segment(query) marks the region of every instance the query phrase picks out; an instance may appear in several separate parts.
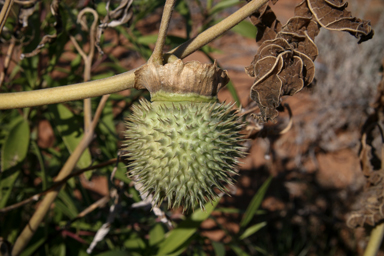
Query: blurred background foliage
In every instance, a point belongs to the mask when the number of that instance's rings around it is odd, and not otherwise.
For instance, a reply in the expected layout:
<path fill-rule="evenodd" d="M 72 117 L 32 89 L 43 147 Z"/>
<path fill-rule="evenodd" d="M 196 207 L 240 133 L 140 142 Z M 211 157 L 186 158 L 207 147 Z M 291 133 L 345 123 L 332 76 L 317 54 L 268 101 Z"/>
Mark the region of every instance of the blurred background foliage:
<path fill-rule="evenodd" d="M 207 205 L 205 211 L 197 209 L 184 215 L 177 211 L 164 210 L 170 222 L 166 226 L 151 210 L 151 205 L 147 202 L 141 207 L 133 206 L 143 201 L 126 174 L 125 164 L 121 161 L 116 165 L 117 169 L 113 181 L 109 178 L 114 167 L 123 136 L 124 119 L 130 112 L 130 107 L 142 97 L 149 99 L 148 92 L 131 89 L 122 93 L 111 94 L 104 108 L 91 145 L 83 154 L 77 164 L 77 175 L 67 180 L 52 207 L 22 255 L 87 255 L 87 250 L 95 255 L 224 255 L 230 250 L 239 255 L 247 255 L 251 252 L 246 247 L 265 252 L 263 248 L 253 245 L 248 239 L 266 224 L 261 221 L 254 222 L 254 214 L 261 214 L 259 208 L 269 183 L 270 179 L 261 187 L 251 203 L 240 209 L 232 208 L 215 208 L 218 202 Z M 54 178 L 83 137 L 83 106 L 81 101 L 30 108 L 0 111 L 0 137 L 1 159 L 0 190 L 0 210 L 35 196 L 29 203 L 0 212 L 2 249 L 13 243 L 36 209 L 41 193 L 55 185 Z M 101 18 L 107 15 L 107 3 L 100 1 L 61 1 L 59 10 L 61 30 L 56 32 L 53 24 L 57 21 L 50 11 L 50 1 L 31 1 L 31 4 L 14 5 L 1 36 L 3 60 L 8 47 L 13 43 L 16 49 L 11 62 L 1 86 L 1 93 L 33 90 L 83 82 L 84 61 L 70 42 L 70 35 L 75 36 L 82 49 L 89 50 L 89 31 L 76 21 L 79 11 L 87 6 L 95 10 Z M 157 29 L 161 16 L 162 7 L 165 1 L 147 0 L 134 0 L 131 7 L 133 15 L 128 23 L 105 30 L 100 43 L 105 55 L 98 54 L 92 61 L 91 80 L 100 79 L 124 72 L 143 63 L 151 54 L 158 35 L 147 32 Z M 229 13 L 237 9 L 239 1 L 230 0 L 217 2 L 180 0 L 176 4 L 173 26 L 182 26 L 185 35 L 168 37 L 166 43 L 170 50 L 198 33 L 220 21 Z M 199 232 L 200 223 L 211 217 L 212 211 L 222 211 L 242 215 L 242 220 L 239 231 L 231 236 L 233 240 L 228 242 L 212 241 Z M 52 35 L 58 32 L 56 40 L 46 45 L 41 52 L 18 60 L 21 53 L 32 53 L 38 46 L 43 35 Z M 253 38 L 257 30 L 248 22 L 242 22 L 232 31 Z M 90 246 L 97 232 L 104 228 L 103 223 L 108 223 L 107 233 L 94 247 Z M 201 12 L 199 26 L 194 25 L 191 16 L 191 7 Z M 207 45 L 201 51 L 212 61 L 211 53 L 220 50 Z M 120 1 L 111 1 L 108 9 L 113 10 L 119 6 Z M 24 17 L 27 25 L 21 28 L 17 17 Z M 100 98 L 94 98 L 92 102 L 93 113 Z M 239 99 L 231 83 L 229 87 L 234 98 Z M 83 169 L 104 163 L 102 167 L 85 171 Z M 93 19 L 87 16 L 85 22 L 89 28 Z M 22 16 L 17 14 L 29 9 L 28 15 Z"/>
<path fill-rule="evenodd" d="M 69 179 L 22 255 L 87 255 L 91 246 L 93 255 L 351 255 L 361 255 L 368 239 L 363 228 L 353 230 L 346 227 L 345 216 L 364 183 L 358 160 L 358 152 L 361 127 L 372 110 L 371 105 L 382 70 L 384 39 L 383 5 L 375 1 L 351 1 L 352 12 L 362 18 L 373 18 L 376 34 L 372 40 L 359 46 L 347 35 L 322 31 L 316 42 L 319 47 L 319 57 L 316 64 L 317 86 L 283 101 L 290 104 L 294 116 L 292 129 L 282 136 L 269 131 L 278 131 L 287 124 L 287 113 L 282 113 L 275 124 L 268 124 L 258 132 L 250 132 L 247 144 L 250 153 L 241 166 L 236 188 L 231 188 L 232 198 L 226 195 L 203 211 L 199 210 L 183 213 L 178 209 L 161 208 L 166 218 L 156 215 L 148 202 L 144 202 L 126 174 L 126 165 L 122 160 L 116 165 L 116 160 L 123 138 L 124 120 L 130 113 L 130 107 L 143 97 L 149 99 L 148 92 L 133 89 L 110 95 L 104 108 L 92 142 L 79 161 L 73 177 Z M 55 185 L 54 179 L 84 134 L 83 101 L 74 101 L 55 105 L 0 111 L 0 141 L 1 157 L 0 190 L 0 241 L 6 249 L 8 241 L 12 245 L 39 205 L 40 194 Z M 93 18 L 88 14 L 81 24 L 77 22 L 77 16 L 82 9 L 89 7 L 97 11 L 100 21 L 107 15 L 107 1 L 61 1 L 59 11 L 62 23 L 56 40 L 44 46 L 40 53 L 20 60 L 20 54 L 34 52 L 44 35 L 54 35 L 57 31 L 54 26 L 55 19 L 50 10 L 51 1 L 44 0 L 32 5 L 14 5 L 1 36 L 1 66 L 5 61 L 8 49 L 14 44 L 13 57 L 0 84 L 0 93 L 32 90 L 78 83 L 84 80 L 84 61 L 69 39 L 74 36 L 82 49 L 89 51 L 89 31 Z M 104 55 L 96 53 L 91 66 L 91 80 L 105 78 L 139 67 L 150 57 L 156 38 L 164 1 L 154 0 L 134 0 L 130 9 L 132 17 L 121 25 L 106 28 L 100 42 Z M 218 64 L 229 70 L 232 81 L 218 98 L 235 102 L 246 109 L 254 108 L 248 97 L 253 78 L 244 78 L 243 67 L 249 64 L 257 50 L 254 40 L 257 30 L 247 21 L 243 21 L 225 36 L 202 48 L 195 56 L 209 62 L 224 53 Z M 225 18 L 245 3 L 237 0 L 179 0 L 176 5 L 166 43 L 167 49 L 172 49 Z M 298 1 L 281 1 L 271 8 L 279 9 L 278 16 L 293 10 Z M 22 9 L 28 14 L 21 24 L 29 23 L 22 28 L 17 18 Z M 29 202 L 13 209 L 1 211 L 30 198 Z M 100 98 L 92 98 L 92 111 L 96 110 Z M 115 10 L 121 1 L 111 1 L 109 10 Z M 116 166 L 116 172 L 111 182 L 110 176 Z M 370 14 L 368 6 L 374 6 Z"/>

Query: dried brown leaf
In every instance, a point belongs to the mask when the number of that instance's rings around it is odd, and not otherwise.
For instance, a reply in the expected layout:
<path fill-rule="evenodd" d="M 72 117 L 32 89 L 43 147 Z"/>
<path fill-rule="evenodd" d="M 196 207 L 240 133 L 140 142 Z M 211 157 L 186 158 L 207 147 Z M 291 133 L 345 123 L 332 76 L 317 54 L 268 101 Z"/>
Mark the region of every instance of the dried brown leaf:
<path fill-rule="evenodd" d="M 110 27 L 114 27 L 127 23 L 132 19 L 133 13 L 132 6 L 133 0 L 122 0 L 119 6 L 114 10 L 110 11 L 109 7 L 110 5 L 110 1 L 107 2 L 106 6 L 107 14 L 102 21 L 98 28 L 96 39 L 96 46 L 100 54 L 104 53 L 101 48 L 100 45 L 101 36 L 106 28 Z"/>
<path fill-rule="evenodd" d="M 314 61 L 318 55 L 318 49 L 314 42 L 315 37 L 319 34 L 320 26 L 332 30 L 346 31 L 360 39 L 359 43 L 371 38 L 373 34 L 369 22 L 360 20 L 351 16 L 350 12 L 346 11 L 347 4 L 336 0 L 303 0 L 295 9 L 295 16 L 288 20 L 286 24 L 282 26 L 269 6 L 266 4 L 261 9 L 250 16 L 251 21 L 258 29 L 256 41 L 261 44 L 258 52 L 249 66 L 245 68 L 246 73 L 255 78 L 255 81 L 251 88 L 251 97 L 257 104 L 261 111 L 261 115 L 260 119 L 264 121 L 273 120 L 277 115 L 276 109 L 279 105 L 280 97 L 284 95 L 293 95 L 314 81 L 315 68 Z"/>
<path fill-rule="evenodd" d="M 372 38 L 374 33 L 370 25 L 370 21 L 365 21 L 352 16 L 350 12 L 345 9 L 349 3 L 338 0 L 307 0 L 307 4 L 314 18 L 318 24 L 327 29 L 331 30 L 346 31 L 357 38 L 359 38 L 359 43 L 366 41 Z"/>
<path fill-rule="evenodd" d="M 275 38 L 276 37 L 276 33 L 280 31 L 282 26 L 280 22 L 276 19 L 276 16 L 272 10 L 268 5 L 268 3 L 267 3 L 256 12 L 250 16 L 250 19 L 253 24 L 257 27 L 258 31 L 256 37 L 256 41 L 261 43 L 267 40 L 271 40 Z"/>

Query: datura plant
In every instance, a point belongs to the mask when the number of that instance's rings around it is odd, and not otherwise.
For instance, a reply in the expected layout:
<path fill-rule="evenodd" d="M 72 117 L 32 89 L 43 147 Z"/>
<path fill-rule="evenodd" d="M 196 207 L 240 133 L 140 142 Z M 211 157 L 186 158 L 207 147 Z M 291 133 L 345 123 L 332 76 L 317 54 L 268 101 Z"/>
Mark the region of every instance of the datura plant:
<path fill-rule="evenodd" d="M 202 209 L 205 203 L 215 199 L 220 192 L 226 192 L 225 184 L 232 184 L 234 170 L 239 158 L 244 155 L 239 144 L 242 140 L 240 132 L 241 126 L 231 105 L 222 104 L 217 102 L 217 92 L 229 82 L 227 72 L 217 67 L 216 63 L 212 64 L 202 64 L 196 61 L 185 63 L 178 59 L 172 62 L 162 65 L 154 62 L 150 62 L 135 72 L 136 79 L 134 87 L 148 89 L 151 96 L 151 102 L 143 100 L 132 109 L 133 113 L 126 122 L 125 143 L 126 156 L 130 162 L 129 166 L 129 174 L 135 181 L 141 183 L 143 188 L 142 193 L 147 193 L 153 195 L 153 203 L 159 205 L 166 199 L 169 207 L 176 207 L 181 206 L 185 209 L 193 208 L 197 202 Z"/>

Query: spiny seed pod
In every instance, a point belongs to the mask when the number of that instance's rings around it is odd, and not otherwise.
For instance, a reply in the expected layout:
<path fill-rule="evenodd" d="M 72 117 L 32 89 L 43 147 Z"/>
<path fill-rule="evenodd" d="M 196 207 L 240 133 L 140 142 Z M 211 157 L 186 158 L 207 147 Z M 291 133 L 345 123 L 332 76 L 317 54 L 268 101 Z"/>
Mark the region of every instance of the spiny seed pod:
<path fill-rule="evenodd" d="M 219 191 L 226 192 L 225 184 L 232 184 L 231 174 L 235 174 L 234 168 L 239 158 L 244 156 L 239 143 L 242 139 L 240 133 L 241 127 L 231 106 L 217 103 L 216 92 L 228 82 L 227 73 L 213 64 L 201 64 L 197 62 L 191 62 L 184 64 L 181 59 L 163 66 L 150 63 L 134 73 L 136 77 L 136 88 L 146 87 L 150 92 L 152 103 L 143 100 L 132 108 L 133 114 L 128 118 L 127 123 L 125 150 L 129 153 L 125 155 L 131 162 L 128 167 L 131 177 L 142 184 L 142 193 L 147 193 L 152 195 L 155 204 L 160 204 L 166 198 L 168 202 L 168 207 L 177 207 L 182 205 L 184 209 L 193 208 L 197 202 L 202 209 L 205 203 L 215 199 Z"/>

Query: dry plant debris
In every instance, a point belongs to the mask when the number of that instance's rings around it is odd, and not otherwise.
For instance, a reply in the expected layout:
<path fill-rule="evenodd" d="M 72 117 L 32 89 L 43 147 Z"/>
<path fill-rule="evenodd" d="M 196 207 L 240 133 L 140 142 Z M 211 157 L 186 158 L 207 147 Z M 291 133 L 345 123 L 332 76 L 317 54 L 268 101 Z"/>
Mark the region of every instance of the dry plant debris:
<path fill-rule="evenodd" d="M 347 4 L 341 1 L 311 0 L 305 0 L 296 6 L 295 10 L 295 14 L 283 27 L 277 19 L 270 7 L 266 4 L 257 12 L 250 17 L 252 22 L 258 29 L 258 34 L 255 40 L 261 44 L 258 52 L 249 66 L 244 69 L 250 76 L 255 77 L 255 81 L 251 88 L 251 98 L 256 102 L 260 109 L 260 115 L 258 119 L 263 122 L 270 120 L 274 120 L 278 114 L 277 108 L 280 104 L 280 98 L 284 95 L 293 95 L 313 82 L 315 73 L 314 61 L 318 54 L 318 49 L 314 42 L 315 37 L 318 35 L 321 27 L 331 30 L 346 31 L 358 38 L 360 43 L 370 39 L 374 33 L 370 25 L 369 21 L 364 21 L 354 17 L 346 10 Z"/>
<path fill-rule="evenodd" d="M 96 46 L 100 54 L 104 54 L 104 53 L 101 48 L 100 45 L 101 36 L 106 28 L 111 27 L 116 27 L 123 24 L 127 23 L 131 20 L 133 16 L 133 12 L 131 7 L 133 2 L 133 0 L 122 0 L 120 4 L 115 10 L 111 11 L 110 10 L 110 1 L 107 2 L 106 6 L 107 14 L 102 21 L 98 28 L 96 39 Z"/>
<path fill-rule="evenodd" d="M 54 0 L 51 5 L 50 7 L 52 15 L 55 17 L 56 21 L 54 24 L 54 27 L 56 31 L 56 33 L 51 35 L 45 35 L 41 40 L 36 49 L 29 53 L 27 53 L 21 54 L 20 58 L 22 59 L 26 57 L 32 57 L 40 53 L 43 47 L 47 44 L 53 43 L 61 32 L 63 28 L 62 27 L 62 22 L 61 17 L 59 12 L 60 4 L 60 0 Z M 19 15 L 19 22 L 23 24 L 23 27 L 28 26 L 28 17 L 33 14 L 35 5 L 34 7 L 34 4 L 33 7 L 29 8 L 22 8 Z"/>
<path fill-rule="evenodd" d="M 383 133 L 384 133 L 382 125 L 384 121 L 384 117 L 383 113 L 384 107 L 384 77 L 378 87 L 377 98 L 375 104 L 375 112 L 367 121 L 366 128 L 362 137 L 362 143 L 360 155 L 360 160 L 363 173 L 366 177 L 366 184 L 363 192 L 355 203 L 353 208 L 355 209 L 349 216 L 347 220 L 347 225 L 353 228 L 366 224 L 374 226 L 379 222 L 384 219 L 384 138 Z M 379 127 L 379 133 L 374 131 L 375 126 Z M 382 142 L 375 143 L 376 138 Z"/>

